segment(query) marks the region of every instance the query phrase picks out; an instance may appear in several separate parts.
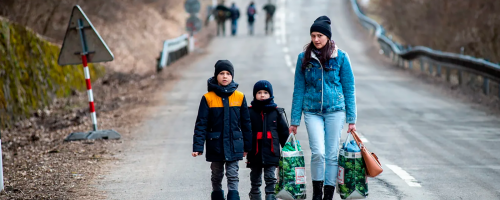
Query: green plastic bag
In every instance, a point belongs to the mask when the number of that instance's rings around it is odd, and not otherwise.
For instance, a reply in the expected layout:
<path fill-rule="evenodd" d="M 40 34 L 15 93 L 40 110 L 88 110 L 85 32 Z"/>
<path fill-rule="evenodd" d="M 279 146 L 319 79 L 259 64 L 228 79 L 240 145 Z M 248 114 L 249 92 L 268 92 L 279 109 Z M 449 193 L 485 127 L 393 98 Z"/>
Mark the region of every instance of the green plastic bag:
<path fill-rule="evenodd" d="M 365 199 L 368 195 L 368 184 L 366 174 L 366 170 L 365 163 L 359 150 L 359 148 L 353 148 L 352 145 L 357 145 L 354 141 L 349 139 L 353 136 L 349 133 L 339 153 L 339 170 L 337 183 L 338 185 L 337 190 L 340 195 L 342 199 Z"/>
<path fill-rule="evenodd" d="M 280 158 L 277 179 L 278 177 L 277 183 L 275 188 L 276 198 L 279 198 L 285 200 L 306 199 L 306 174 L 304 156 L 299 142 L 295 138 L 294 134 L 290 134 L 285 145 L 282 149 Z"/>

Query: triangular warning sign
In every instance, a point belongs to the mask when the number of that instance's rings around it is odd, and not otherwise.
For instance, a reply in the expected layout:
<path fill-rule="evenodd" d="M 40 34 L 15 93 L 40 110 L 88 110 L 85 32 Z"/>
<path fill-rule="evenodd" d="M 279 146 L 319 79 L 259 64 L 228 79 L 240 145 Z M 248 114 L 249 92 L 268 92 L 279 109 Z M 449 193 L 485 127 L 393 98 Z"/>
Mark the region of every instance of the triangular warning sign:
<path fill-rule="evenodd" d="M 63 43 L 59 56 L 58 63 L 60 65 L 73 65 L 82 64 L 81 55 L 84 54 L 88 54 L 88 63 L 93 63 L 111 61 L 115 58 L 106 44 L 102 39 L 90 21 L 80 7 L 77 4 L 73 9 Z"/>

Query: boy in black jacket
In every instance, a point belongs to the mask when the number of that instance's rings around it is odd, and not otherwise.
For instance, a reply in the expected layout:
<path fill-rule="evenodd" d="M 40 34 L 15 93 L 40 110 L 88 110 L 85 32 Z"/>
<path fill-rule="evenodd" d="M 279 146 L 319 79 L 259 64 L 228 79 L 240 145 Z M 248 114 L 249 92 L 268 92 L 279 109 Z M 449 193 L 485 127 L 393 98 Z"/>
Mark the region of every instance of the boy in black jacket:
<path fill-rule="evenodd" d="M 215 70 L 214 77 L 208 79 L 208 92 L 202 98 L 199 108 L 194 132 L 193 143 L 193 151 L 192 156 L 195 157 L 202 154 L 204 149 L 204 144 L 206 141 L 206 160 L 211 163 L 212 174 L 211 178 L 213 190 L 211 197 L 212 200 L 224 200 L 224 192 L 221 184 L 224 174 L 224 165 L 226 169 L 226 176 L 228 183 L 228 189 L 227 200 L 239 200 L 238 185 L 239 180 L 238 175 L 239 168 L 238 163 L 251 149 L 251 128 L 248 110 L 244 94 L 236 90 L 239 85 L 233 81 L 234 71 L 232 64 L 226 60 L 219 60 L 215 65 Z"/>
<path fill-rule="evenodd" d="M 251 169 L 250 177 L 251 183 L 250 200 L 262 200 L 260 189 L 262 182 L 262 172 L 264 168 L 264 173 L 266 200 L 275 200 L 275 185 L 277 180 L 275 176 L 275 172 L 276 168 L 279 164 L 280 152 L 280 143 L 283 147 L 289 135 L 288 127 L 283 108 L 278 108 L 274 101 L 272 85 L 267 80 L 261 80 L 254 85 L 253 92 L 254 99 L 251 103 L 252 105 L 249 110 L 252 128 L 252 149 L 247 156 L 247 167 Z"/>

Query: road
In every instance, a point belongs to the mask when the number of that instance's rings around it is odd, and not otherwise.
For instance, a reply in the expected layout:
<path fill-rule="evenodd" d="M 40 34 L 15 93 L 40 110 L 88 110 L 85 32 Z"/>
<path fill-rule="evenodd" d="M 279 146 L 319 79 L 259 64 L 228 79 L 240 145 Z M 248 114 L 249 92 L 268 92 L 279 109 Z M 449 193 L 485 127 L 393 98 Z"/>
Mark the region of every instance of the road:
<path fill-rule="evenodd" d="M 186 68 L 181 79 L 170 91 L 163 94 L 164 103 L 158 106 L 152 116 L 135 132 L 137 136 L 134 144 L 125 152 L 119 165 L 96 186 L 107 192 L 109 199 L 208 199 L 211 191 L 209 163 L 203 157 L 191 158 L 193 128 L 200 99 L 206 91 L 206 81 L 213 73 L 213 66 L 218 59 L 227 59 L 233 62 L 235 69 L 234 80 L 240 84 L 239 90 L 246 94 L 247 100 L 251 101 L 253 83 L 264 78 L 272 83 L 277 104 L 290 112 L 293 89 L 293 70 L 297 56 L 309 39 L 309 29 L 314 19 L 321 15 L 328 15 L 332 20 L 332 37 L 340 48 L 349 53 L 356 79 L 358 118 L 357 128 L 366 141 L 366 146 L 378 155 L 385 171 L 376 178 L 369 178 L 370 199 L 500 199 L 500 144 L 500 118 L 485 113 L 458 99 L 442 94 L 441 90 L 393 67 L 391 63 L 375 53 L 377 49 L 367 34 L 354 19 L 348 0 L 295 0 L 291 1 L 277 0 L 276 33 L 267 37 L 264 33 L 263 15 L 258 16 L 255 36 L 246 35 L 246 16 L 242 15 L 238 37 L 216 37 L 206 50 L 207 54 Z M 247 199 L 250 187 L 249 174 L 250 170 L 245 168 L 244 162 L 240 162 L 240 191 L 242 199 Z M 299 129 L 298 137 L 305 150 L 307 164 L 310 160 L 310 153 L 303 121 Z M 249 1 L 236 0 L 243 14 Z M 259 11 L 267 0 L 256 0 Z M 308 196 L 312 193 L 311 182 L 308 178 Z"/>

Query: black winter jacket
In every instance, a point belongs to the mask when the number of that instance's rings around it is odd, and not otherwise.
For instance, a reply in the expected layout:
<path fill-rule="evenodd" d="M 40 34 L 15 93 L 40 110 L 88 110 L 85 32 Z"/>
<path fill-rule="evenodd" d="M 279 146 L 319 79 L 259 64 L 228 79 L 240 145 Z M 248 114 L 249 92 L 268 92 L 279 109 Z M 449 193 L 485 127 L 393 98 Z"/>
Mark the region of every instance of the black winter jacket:
<path fill-rule="evenodd" d="M 204 144 L 206 141 L 206 160 L 210 162 L 235 161 L 243 159 L 243 152 L 249 152 L 251 149 L 251 125 L 246 100 L 244 94 L 236 90 L 238 86 L 234 81 L 226 87 L 219 86 L 214 78 L 210 78 L 207 83 L 209 92 L 202 97 L 199 108 L 194 131 L 193 142 L 193 152 L 203 152 L 204 148 Z"/>
<path fill-rule="evenodd" d="M 269 109 L 260 110 L 250 107 L 249 110 L 252 127 L 252 151 L 249 152 L 247 156 L 247 167 L 250 168 L 268 166 L 279 166 L 280 150 L 280 145 L 283 147 L 289 135 L 289 131 L 287 122 L 284 116 L 277 111 L 280 109 L 284 114 L 284 109 L 282 108 Z"/>

